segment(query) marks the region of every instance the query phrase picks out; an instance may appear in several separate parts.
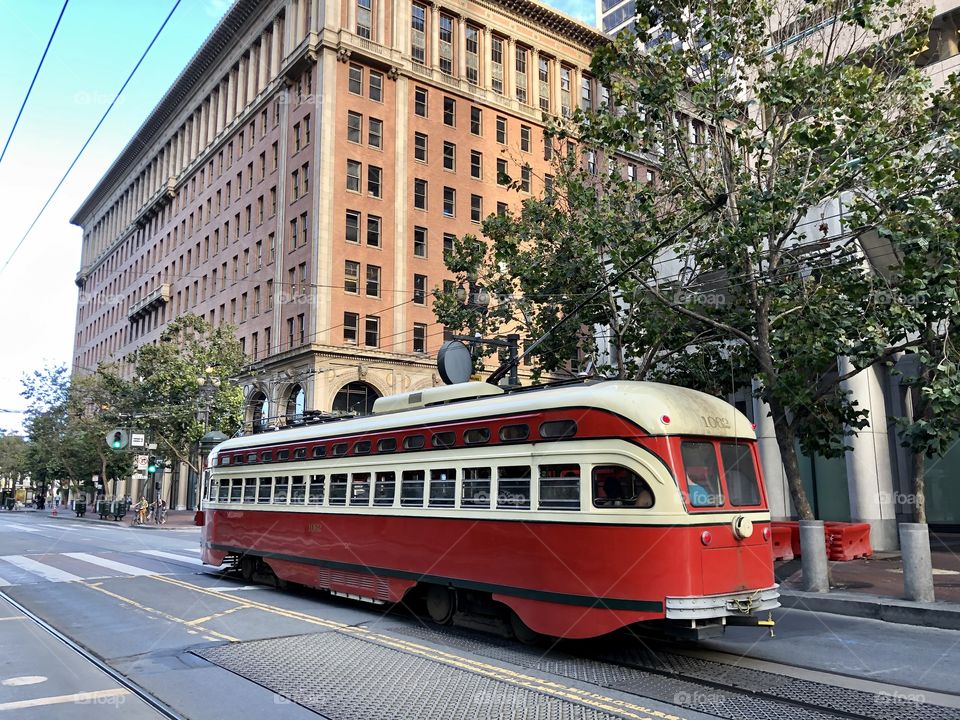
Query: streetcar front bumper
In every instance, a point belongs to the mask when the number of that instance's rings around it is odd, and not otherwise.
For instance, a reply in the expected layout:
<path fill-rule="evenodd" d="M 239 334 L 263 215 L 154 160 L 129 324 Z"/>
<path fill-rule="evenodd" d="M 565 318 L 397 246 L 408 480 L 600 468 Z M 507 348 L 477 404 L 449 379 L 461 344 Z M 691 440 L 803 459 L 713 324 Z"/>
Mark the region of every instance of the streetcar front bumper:
<path fill-rule="evenodd" d="M 729 617 L 741 617 L 772 610 L 780 606 L 778 584 L 760 590 L 705 596 L 679 597 L 667 597 L 665 601 L 665 617 L 669 620 L 705 620 Z"/>

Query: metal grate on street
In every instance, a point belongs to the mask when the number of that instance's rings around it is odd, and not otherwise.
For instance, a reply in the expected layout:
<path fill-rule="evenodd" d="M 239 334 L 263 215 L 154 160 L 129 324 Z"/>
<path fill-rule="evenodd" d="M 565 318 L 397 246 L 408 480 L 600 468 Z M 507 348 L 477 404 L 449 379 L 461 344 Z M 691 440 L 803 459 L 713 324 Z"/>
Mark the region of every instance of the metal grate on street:
<path fill-rule="evenodd" d="M 236 643 L 195 650 L 195 654 L 274 692 L 276 704 L 296 703 L 333 720 L 414 720 L 418 718 L 437 718 L 470 720 L 512 718 L 520 720 L 614 720 L 620 716 L 547 694 L 339 632 L 330 632 L 275 639 Z"/>

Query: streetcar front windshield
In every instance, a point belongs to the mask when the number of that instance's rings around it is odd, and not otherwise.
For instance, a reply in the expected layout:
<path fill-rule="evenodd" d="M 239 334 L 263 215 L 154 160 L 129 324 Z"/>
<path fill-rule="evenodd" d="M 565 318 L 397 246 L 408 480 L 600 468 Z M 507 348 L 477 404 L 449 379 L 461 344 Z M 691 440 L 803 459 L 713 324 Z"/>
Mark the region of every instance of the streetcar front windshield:
<path fill-rule="evenodd" d="M 759 505 L 761 501 L 759 486 L 750 445 L 739 443 L 723 442 L 720 446 L 720 451 L 730 503 L 735 506 L 750 506 Z"/>
<path fill-rule="evenodd" d="M 681 451 L 685 475 L 688 506 L 694 508 L 707 508 L 727 505 L 735 507 L 760 505 L 762 501 L 752 449 L 749 443 L 732 441 L 718 442 L 700 440 L 681 442 Z"/>

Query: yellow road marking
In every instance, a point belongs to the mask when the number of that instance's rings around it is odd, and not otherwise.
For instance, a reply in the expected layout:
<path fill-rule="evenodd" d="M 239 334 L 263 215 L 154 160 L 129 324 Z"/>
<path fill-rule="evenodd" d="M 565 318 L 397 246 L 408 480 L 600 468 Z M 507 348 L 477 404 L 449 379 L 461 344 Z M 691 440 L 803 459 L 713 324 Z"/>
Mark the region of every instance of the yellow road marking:
<path fill-rule="evenodd" d="M 278 615 L 360 636 L 369 641 L 420 656 L 428 659 L 504 682 L 575 702 L 608 712 L 613 712 L 631 720 L 683 720 L 679 716 L 652 709 L 578 688 L 513 671 L 503 667 L 471 659 L 366 629 L 320 618 L 304 613 L 245 598 L 243 600 L 174 578 L 162 576 L 149 576 L 155 580 L 171 584 L 196 592 L 214 596 L 231 601 L 248 608 L 258 609 Z"/>
<path fill-rule="evenodd" d="M 186 624 L 191 626 L 198 625 L 205 622 L 222 617 L 243 609 L 247 609 L 249 606 L 239 605 L 220 612 L 216 613 L 189 621 Z"/>
<path fill-rule="evenodd" d="M 107 690 L 76 693 L 65 695 L 40 698 L 3 703 L 0 703 L 0 712 L 24 709 L 28 708 L 68 703 L 79 703 L 99 701 L 105 698 L 125 696 L 131 692 L 123 687 Z"/>
<path fill-rule="evenodd" d="M 176 623 L 190 627 L 190 621 L 148 606 L 105 589 L 99 583 L 95 584 L 81 582 L 81 584 L 91 589 L 109 596 L 143 611 L 163 618 Z M 234 642 L 239 639 L 210 629 L 200 627 L 202 631 L 221 639 Z"/>

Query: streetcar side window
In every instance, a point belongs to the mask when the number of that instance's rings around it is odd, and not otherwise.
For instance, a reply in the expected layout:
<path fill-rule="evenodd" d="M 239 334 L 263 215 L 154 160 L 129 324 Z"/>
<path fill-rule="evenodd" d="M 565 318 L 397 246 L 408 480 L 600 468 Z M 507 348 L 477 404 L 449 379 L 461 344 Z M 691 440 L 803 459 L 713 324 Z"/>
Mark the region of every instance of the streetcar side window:
<path fill-rule="evenodd" d="M 361 473 L 352 473 L 352 479 L 350 497 L 350 505 L 367 506 L 370 504 L 370 472 L 363 472 Z"/>
<path fill-rule="evenodd" d="M 403 446 L 405 450 L 411 450 L 422 449 L 425 445 L 425 436 L 417 434 L 409 436 L 404 439 Z"/>
<path fill-rule="evenodd" d="M 231 461 L 231 455 L 223 455 L 218 458 L 219 461 L 219 465 L 223 466 L 225 465 L 229 465 Z"/>
<path fill-rule="evenodd" d="M 283 449 L 278 452 L 278 460 L 285 460 L 289 459 L 290 451 L 287 449 Z"/>
<path fill-rule="evenodd" d="M 687 499 L 690 506 L 695 507 L 713 507 L 723 505 L 724 501 L 719 479 L 720 473 L 714 443 L 704 441 L 683 441 L 681 445 L 681 454 L 686 475 Z"/>
<path fill-rule="evenodd" d="M 227 479 L 224 479 L 220 481 L 218 496 L 217 499 L 221 502 L 227 502 L 230 500 L 231 486 L 231 480 Z"/>
<path fill-rule="evenodd" d="M 238 464 L 243 464 L 244 460 L 244 456 L 243 455 L 238 453 L 234 455 L 233 461 L 235 465 Z"/>
<path fill-rule="evenodd" d="M 445 468 L 447 469 L 431 469 L 429 504 L 430 507 L 453 507 L 455 503 L 456 475 L 456 469 Z"/>
<path fill-rule="evenodd" d="M 394 438 L 382 438 L 377 443 L 377 453 L 390 453 L 395 451 L 397 447 L 397 440 Z"/>
<path fill-rule="evenodd" d="M 268 477 L 261 477 L 259 479 L 257 495 L 257 503 L 267 503 L 271 501 L 272 483 L 272 478 Z"/>
<path fill-rule="evenodd" d="M 295 459 L 302 459 L 306 458 L 306 448 L 296 448 L 294 451 L 294 455 Z"/>
<path fill-rule="evenodd" d="M 490 438 L 490 430 L 487 428 L 472 428 L 464 431 L 464 440 L 465 444 L 470 445 L 483 444 L 488 442 Z"/>
<path fill-rule="evenodd" d="M 556 421 L 548 421 L 541 424 L 539 430 L 541 437 L 547 439 L 556 439 L 567 438 L 575 436 L 577 431 L 577 423 L 573 420 L 560 420 Z"/>
<path fill-rule="evenodd" d="M 543 509 L 566 510 L 580 510 L 580 466 L 576 464 L 552 464 L 539 466 L 539 507 Z"/>
<path fill-rule="evenodd" d="M 455 446 L 456 437 L 455 433 L 451 431 L 446 431 L 433 434 L 431 442 L 434 448 L 449 448 Z"/>
<path fill-rule="evenodd" d="M 377 472 L 374 491 L 374 505 L 385 506 L 392 506 L 394 502 L 396 482 L 395 481 L 395 473 L 391 471 L 389 472 Z"/>
<path fill-rule="evenodd" d="M 249 464 L 253 464 L 257 463 L 258 459 L 258 457 L 256 453 L 247 454 L 246 461 Z"/>
<path fill-rule="evenodd" d="M 370 453 L 371 449 L 371 441 L 357 441 L 354 445 L 354 455 L 365 455 Z"/>
<path fill-rule="evenodd" d="M 308 502 L 312 505 L 322 505 L 324 500 L 324 496 L 325 474 L 310 475 L 308 494 Z"/>
<path fill-rule="evenodd" d="M 313 448 L 312 453 L 313 458 L 321 458 L 325 456 L 326 452 L 326 446 L 318 445 Z"/>
<path fill-rule="evenodd" d="M 463 473 L 461 507 L 480 508 L 489 508 L 491 495 L 491 469 L 487 467 L 479 467 L 477 468 L 464 468 Z"/>
<path fill-rule="evenodd" d="M 504 466 L 498 468 L 498 488 L 497 507 L 503 509 L 530 509 L 530 488 L 531 470 L 529 466 Z"/>
<path fill-rule="evenodd" d="M 243 479 L 234 479 L 230 481 L 230 502 L 241 502 L 243 494 Z"/>
<path fill-rule="evenodd" d="M 504 425 L 499 432 L 500 440 L 506 442 L 521 441 L 526 440 L 529 436 L 529 426 L 525 424 Z"/>
<path fill-rule="evenodd" d="M 300 505 L 304 504 L 305 500 L 306 490 L 304 479 L 304 476 L 293 476 L 291 480 L 290 497 L 290 503 Z"/>
<path fill-rule="evenodd" d="M 285 476 L 275 478 L 275 485 L 273 502 L 276 503 L 286 504 L 288 499 L 289 491 L 289 477 Z"/>
<path fill-rule="evenodd" d="M 402 472 L 401 487 L 401 505 L 411 507 L 422 507 L 424 495 L 424 482 L 425 472 L 418 470 L 406 471 Z"/>
<path fill-rule="evenodd" d="M 748 445 L 737 443 L 725 442 L 720 444 L 721 459 L 723 464 L 727 490 L 731 504 L 735 506 L 749 506 L 760 505 L 761 499 L 751 450 Z"/>
<path fill-rule="evenodd" d="M 337 443 L 332 446 L 332 455 L 338 457 L 346 455 L 348 450 L 348 443 Z"/>
<path fill-rule="evenodd" d="M 616 465 L 595 466 L 592 473 L 593 503 L 595 507 L 607 508 L 611 507 L 650 508 L 654 503 L 654 495 L 647 482 L 631 470 L 625 467 Z"/>
<path fill-rule="evenodd" d="M 329 505 L 341 506 L 346 504 L 347 483 L 348 475 L 344 473 L 331 474 L 329 497 Z"/>
<path fill-rule="evenodd" d="M 272 451 L 264 451 L 261 455 L 261 461 L 266 463 L 267 462 L 273 462 L 273 455 Z"/>
<path fill-rule="evenodd" d="M 251 503 L 256 501 L 256 478 L 246 478 L 244 481 L 243 498 L 243 502 L 249 502 Z"/>

